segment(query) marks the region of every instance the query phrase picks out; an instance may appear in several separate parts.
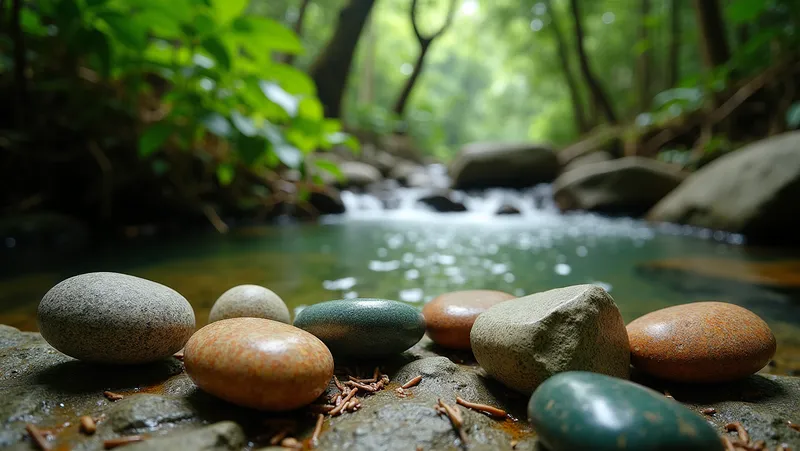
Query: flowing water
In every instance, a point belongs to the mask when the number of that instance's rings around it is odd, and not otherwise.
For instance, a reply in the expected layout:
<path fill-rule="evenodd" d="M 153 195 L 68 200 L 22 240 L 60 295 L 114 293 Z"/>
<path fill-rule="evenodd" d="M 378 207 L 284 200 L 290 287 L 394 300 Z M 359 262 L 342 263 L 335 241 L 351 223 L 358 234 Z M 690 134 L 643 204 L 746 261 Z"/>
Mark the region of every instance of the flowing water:
<path fill-rule="evenodd" d="M 225 290 L 237 284 L 252 283 L 267 286 L 279 294 L 294 311 L 320 301 L 358 296 L 397 299 L 419 307 L 438 294 L 449 291 L 480 288 L 501 290 L 520 296 L 566 285 L 592 283 L 605 287 L 615 299 L 626 321 L 670 305 L 713 299 L 741 304 L 762 316 L 774 330 L 779 344 L 774 373 L 794 373 L 800 370 L 800 275 L 797 254 L 747 247 L 741 236 L 677 226 L 652 226 L 632 219 L 603 217 L 584 213 L 561 215 L 554 208 L 546 185 L 522 193 L 496 190 L 479 195 L 460 194 L 471 212 L 444 214 L 431 212 L 415 202 L 421 191 L 412 189 L 393 189 L 391 209 L 386 209 L 387 200 L 364 194 L 343 193 L 349 213 L 324 219 L 321 224 L 291 224 L 235 229 L 225 236 L 203 232 L 168 241 L 140 240 L 72 256 L 47 255 L 17 265 L 11 258 L 0 267 L 0 323 L 35 331 L 36 304 L 50 287 L 68 276 L 91 271 L 112 271 L 128 273 L 160 282 L 178 290 L 194 305 L 199 325 L 205 324 L 211 304 Z M 496 216 L 492 213 L 503 203 L 515 204 L 523 214 L 516 216 Z"/>

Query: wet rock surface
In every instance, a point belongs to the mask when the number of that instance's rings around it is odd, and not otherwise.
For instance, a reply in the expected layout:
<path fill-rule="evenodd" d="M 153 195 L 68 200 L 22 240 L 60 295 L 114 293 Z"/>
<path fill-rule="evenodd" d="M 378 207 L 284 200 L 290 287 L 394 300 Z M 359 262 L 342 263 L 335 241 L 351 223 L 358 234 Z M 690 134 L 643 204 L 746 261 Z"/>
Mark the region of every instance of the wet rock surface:
<path fill-rule="evenodd" d="M 266 449 L 273 434 L 290 423 L 294 437 L 303 442 L 311 437 L 316 417 L 303 409 L 293 412 L 273 414 L 241 408 L 212 397 L 196 387 L 183 370 L 183 363 L 174 357 L 143 366 L 109 367 L 78 362 L 54 350 L 39 335 L 0 325 L 0 449 L 36 450 L 24 429 L 28 422 L 52 431 L 49 445 L 77 450 L 103 450 L 103 441 L 133 434 L 148 436 L 146 441 L 125 447 L 132 450 L 200 449 L 205 450 Z M 535 435 L 526 422 L 527 398 L 499 384 L 478 367 L 468 351 L 447 352 L 426 338 L 403 354 L 384 361 L 337 362 L 336 376 L 345 380 L 349 374 L 369 378 L 376 363 L 393 380 L 387 389 L 361 398 L 362 409 L 325 420 L 317 450 L 403 450 L 462 449 L 449 420 L 437 414 L 434 408 L 438 398 L 453 406 L 455 397 L 504 408 L 516 420 L 495 420 L 487 415 L 461 407 L 470 450 L 510 449 L 513 440 L 518 450 L 537 450 Z M 800 423 L 800 378 L 759 375 L 734 383 L 695 386 L 657 381 L 634 373 L 633 379 L 660 391 L 666 390 L 690 409 L 716 408 L 716 414 L 706 417 L 721 435 L 727 422 L 740 421 L 754 440 L 765 440 L 772 449 L 784 442 L 796 450 L 800 445 L 800 432 L 789 428 L 786 422 Z M 88 414 L 99 420 L 96 433 L 89 437 L 78 432 L 77 419 Z M 400 385 L 421 374 L 423 380 L 402 398 L 394 391 Z M 102 395 L 106 389 L 123 395 L 123 400 L 111 401 Z M 335 393 L 332 384 L 327 394 Z"/>

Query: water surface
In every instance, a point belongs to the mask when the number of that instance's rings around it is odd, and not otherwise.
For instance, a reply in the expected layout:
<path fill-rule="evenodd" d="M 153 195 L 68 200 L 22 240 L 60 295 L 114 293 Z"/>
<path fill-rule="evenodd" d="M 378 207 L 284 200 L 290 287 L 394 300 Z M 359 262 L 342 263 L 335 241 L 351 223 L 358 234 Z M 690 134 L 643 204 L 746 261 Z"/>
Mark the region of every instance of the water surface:
<path fill-rule="evenodd" d="M 69 258 L 37 258 L 31 267 L 4 268 L 5 276 L 0 279 L 0 322 L 27 330 L 36 330 L 35 315 L 37 302 L 51 286 L 69 276 L 90 271 L 113 271 L 133 274 L 163 283 L 182 293 L 194 305 L 199 325 L 205 324 L 211 304 L 224 290 L 241 283 L 263 284 L 278 293 L 295 312 L 307 305 L 326 300 L 359 296 L 397 299 L 419 307 L 442 292 L 465 289 L 497 289 L 520 296 L 567 285 L 593 283 L 605 287 L 615 299 L 626 322 L 648 312 L 672 305 L 712 299 L 740 304 L 762 316 L 774 330 L 779 343 L 776 372 L 785 373 L 800 368 L 800 290 L 785 278 L 754 284 L 764 278 L 759 265 L 765 262 L 779 266 L 797 256 L 790 253 L 746 247 L 739 236 L 674 226 L 654 228 L 632 219 L 611 219 L 589 214 L 561 215 L 549 210 L 512 217 L 499 217 L 488 214 L 445 214 L 394 212 L 371 209 L 313 224 L 240 228 L 225 236 L 205 232 L 167 241 L 137 241 Z M 648 270 L 642 267 L 664 260 L 687 262 L 700 258 L 699 268 L 737 262 L 737 272 L 711 278 L 693 272 Z"/>

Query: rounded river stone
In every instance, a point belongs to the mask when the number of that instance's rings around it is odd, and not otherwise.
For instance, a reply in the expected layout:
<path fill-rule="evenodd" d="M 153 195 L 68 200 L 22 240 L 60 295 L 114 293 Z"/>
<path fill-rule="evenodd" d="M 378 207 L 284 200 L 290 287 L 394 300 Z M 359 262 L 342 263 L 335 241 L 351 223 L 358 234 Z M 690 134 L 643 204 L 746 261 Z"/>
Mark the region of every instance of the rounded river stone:
<path fill-rule="evenodd" d="M 291 322 L 288 308 L 281 298 L 271 290 L 261 286 L 248 284 L 233 287 L 221 295 L 213 305 L 209 315 L 209 323 L 225 319 L 241 317 L 252 317 L 269 319 L 289 324 Z"/>
<path fill-rule="evenodd" d="M 309 404 L 322 394 L 333 376 L 334 362 L 330 351 L 318 338 L 296 327 L 275 321 L 259 318 L 234 318 L 217 321 L 202 328 L 191 337 L 184 350 L 184 361 L 187 373 L 197 386 L 215 396 L 238 405 L 268 411 L 285 411 L 299 408 Z"/>
<path fill-rule="evenodd" d="M 423 307 L 422 312 L 426 322 L 427 334 L 437 344 L 444 347 L 454 349 L 470 349 L 470 332 L 477 316 L 489 308 L 501 302 L 516 298 L 517 297 L 510 294 L 498 291 L 486 290 L 467 290 L 447 293 L 438 296 Z"/>
<path fill-rule="evenodd" d="M 407 350 L 421 339 L 425 332 L 425 319 L 415 308 L 396 301 L 377 299 L 348 299 L 323 302 L 306 307 L 295 318 L 294 325 L 313 334 L 323 341 L 335 355 L 358 357 L 379 357 L 397 354 Z"/>
<path fill-rule="evenodd" d="M 171 356 L 182 348 L 195 329 L 195 317 L 191 306 L 187 300 L 173 289 L 152 281 L 128 275 L 108 272 L 98 272 L 79 275 L 62 281 L 47 292 L 38 306 L 38 326 L 42 336 L 56 349 L 72 357 L 89 362 L 119 364 L 134 364 L 150 362 Z"/>
<path fill-rule="evenodd" d="M 477 317 L 469 337 L 475 358 L 487 373 L 510 388 L 529 395 L 541 383 L 554 374 L 565 371 L 591 371 L 623 378 L 629 377 L 630 363 L 630 352 L 627 333 L 620 312 L 610 295 L 601 287 L 587 284 L 555 289 L 496 304 Z"/>
<path fill-rule="evenodd" d="M 776 350 L 776 340 L 768 325 L 754 313 L 737 305 L 719 302 L 698 302 L 665 308 L 645 315 L 633 321 L 627 326 L 631 347 L 631 363 L 639 370 L 664 379 L 683 382 L 699 382 L 704 383 L 728 381 L 743 378 L 760 370 L 769 362 Z"/>
<path fill-rule="evenodd" d="M 676 401 L 666 398 L 663 394 L 629 381 L 590 372 L 574 371 L 557 374 L 540 385 L 533 394 L 528 405 L 529 419 L 537 432 L 539 440 L 551 451 L 594 450 L 714 451 L 724 449 L 716 432 L 706 420 Z"/>

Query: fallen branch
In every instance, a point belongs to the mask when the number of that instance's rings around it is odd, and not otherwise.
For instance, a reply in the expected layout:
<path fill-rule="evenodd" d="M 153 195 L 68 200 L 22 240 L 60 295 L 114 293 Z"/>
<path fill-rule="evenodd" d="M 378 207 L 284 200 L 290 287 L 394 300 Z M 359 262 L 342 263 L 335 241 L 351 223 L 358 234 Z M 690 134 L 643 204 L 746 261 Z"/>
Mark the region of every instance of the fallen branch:
<path fill-rule="evenodd" d="M 726 424 L 725 429 L 728 431 L 736 431 L 738 435 L 739 440 L 745 444 L 749 444 L 750 440 L 749 435 L 743 425 L 739 421 L 734 423 L 730 423 Z"/>

